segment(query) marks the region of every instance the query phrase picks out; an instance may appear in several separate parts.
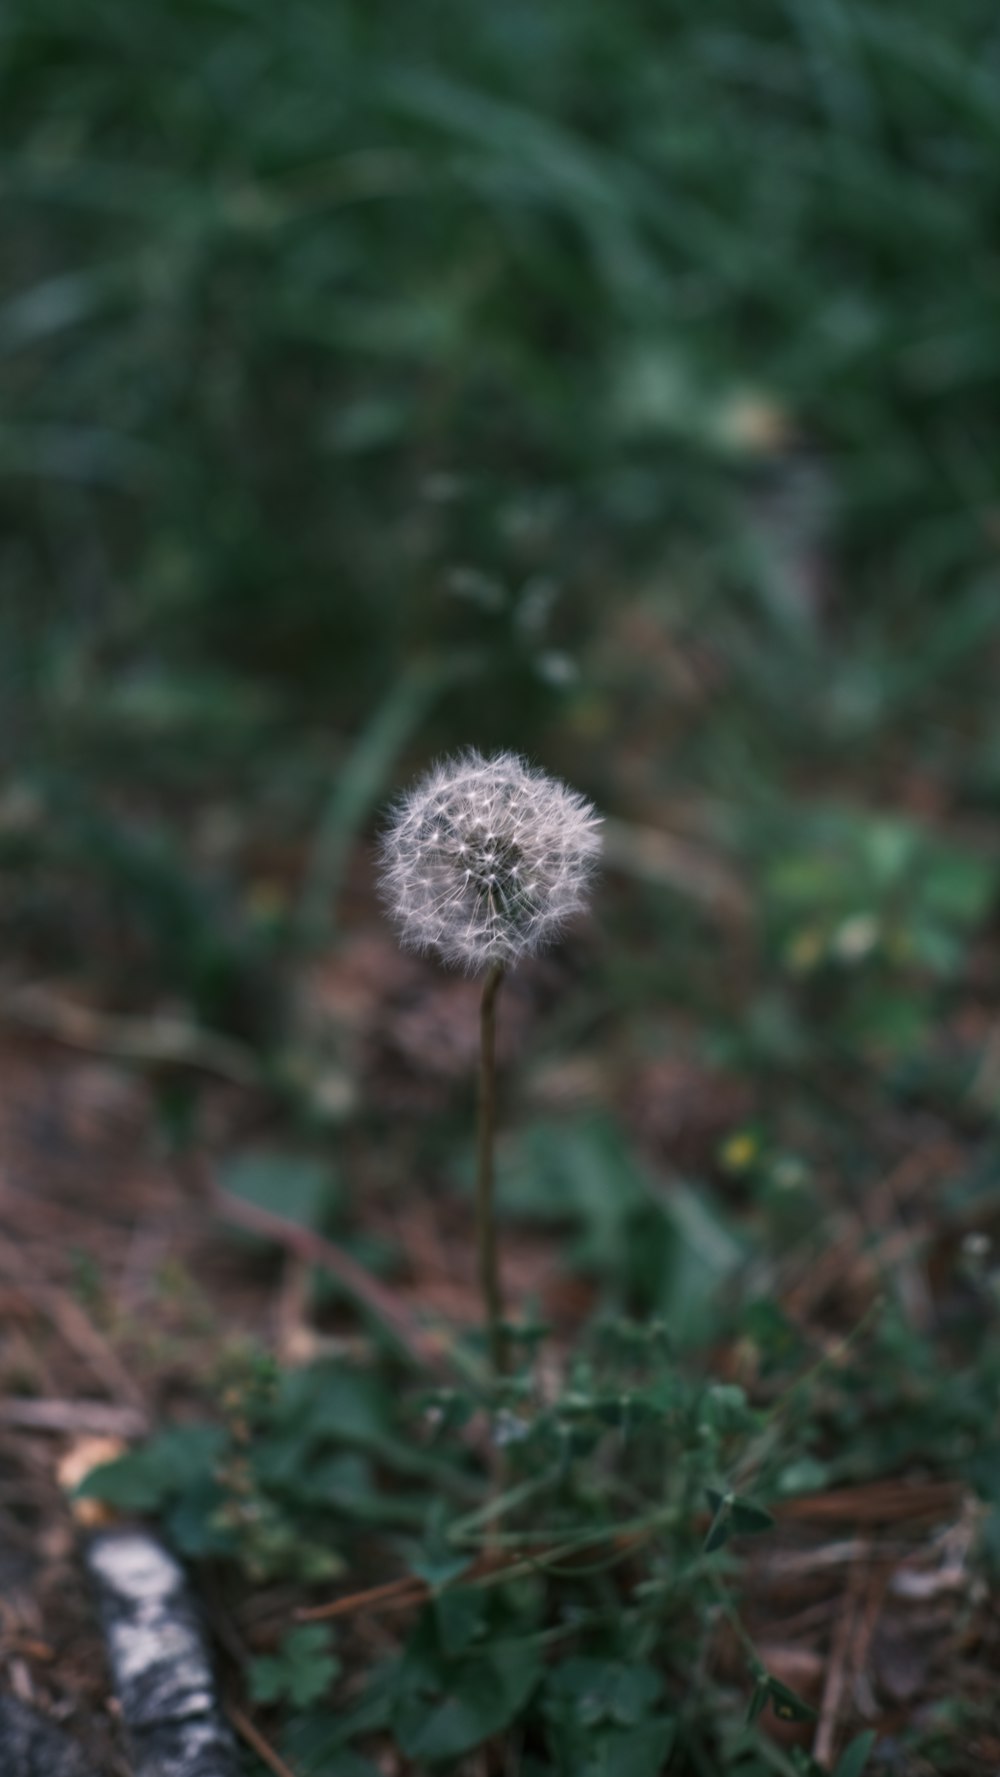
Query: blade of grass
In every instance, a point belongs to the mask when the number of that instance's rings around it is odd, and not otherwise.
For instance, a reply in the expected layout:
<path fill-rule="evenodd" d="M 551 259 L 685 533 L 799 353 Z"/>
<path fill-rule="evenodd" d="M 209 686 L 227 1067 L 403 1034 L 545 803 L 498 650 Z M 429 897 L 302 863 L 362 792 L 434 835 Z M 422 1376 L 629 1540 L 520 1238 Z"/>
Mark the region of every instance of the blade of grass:
<path fill-rule="evenodd" d="M 335 928 L 336 908 L 342 889 L 351 846 L 361 828 L 385 790 L 397 758 L 456 669 L 455 659 L 435 662 L 422 657 L 409 665 L 394 683 L 360 735 L 348 759 L 338 771 L 319 820 L 310 853 L 296 919 L 296 934 L 303 949 L 317 949 L 329 941 Z"/>

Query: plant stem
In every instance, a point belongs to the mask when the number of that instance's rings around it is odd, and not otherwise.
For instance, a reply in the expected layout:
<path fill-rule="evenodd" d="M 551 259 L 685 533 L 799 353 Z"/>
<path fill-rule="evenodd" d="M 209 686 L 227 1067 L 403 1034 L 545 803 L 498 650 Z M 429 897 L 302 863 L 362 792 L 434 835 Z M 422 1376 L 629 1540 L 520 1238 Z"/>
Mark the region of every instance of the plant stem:
<path fill-rule="evenodd" d="M 504 1332 L 504 1314 L 499 1269 L 494 1202 L 494 1143 L 496 1112 L 496 1079 L 495 1056 L 496 1002 L 504 976 L 503 964 L 497 963 L 490 969 L 483 986 L 480 1014 L 480 1046 L 476 1218 L 478 1269 L 486 1322 L 489 1352 L 493 1370 L 498 1375 L 505 1374 L 507 1353 Z"/>

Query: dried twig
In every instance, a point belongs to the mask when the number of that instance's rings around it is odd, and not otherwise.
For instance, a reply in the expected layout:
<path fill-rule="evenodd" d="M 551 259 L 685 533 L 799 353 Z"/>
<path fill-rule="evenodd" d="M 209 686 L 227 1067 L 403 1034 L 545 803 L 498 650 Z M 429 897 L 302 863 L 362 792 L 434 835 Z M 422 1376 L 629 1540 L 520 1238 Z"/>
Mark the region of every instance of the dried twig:
<path fill-rule="evenodd" d="M 603 829 L 605 859 L 610 866 L 640 879 L 669 887 L 706 906 L 712 911 L 740 925 L 748 923 L 752 911 L 750 899 L 744 886 L 727 864 L 702 846 L 655 828 L 607 819 Z"/>
<path fill-rule="evenodd" d="M 606 1531 L 597 1529 L 572 1541 L 569 1546 L 549 1539 L 504 1550 L 496 1547 L 485 1547 L 460 1577 L 462 1586 L 481 1585 L 526 1571 L 536 1570 L 560 1555 L 565 1563 L 587 1555 L 600 1545 L 611 1544 L 617 1558 L 625 1558 L 648 1538 L 650 1526 L 640 1530 Z M 360 1612 L 378 1613 L 417 1606 L 431 1596 L 432 1588 L 425 1580 L 412 1575 L 341 1597 L 323 1605 L 300 1608 L 295 1614 L 297 1622 L 322 1621 Z"/>
<path fill-rule="evenodd" d="M 853 1686 L 859 1703 L 863 1708 L 865 1699 L 874 1708 L 874 1701 L 866 1671 L 869 1654 L 894 1568 L 890 1563 L 875 1561 L 873 1557 L 869 1563 L 869 1581 L 863 1607 L 860 1613 L 851 1657 Z"/>
<path fill-rule="evenodd" d="M 252 1050 L 232 1039 L 198 1027 L 181 1018 L 165 1014 L 145 1018 L 105 1012 L 67 1000 L 38 984 L 13 990 L 5 998 L 1 1014 L 5 1022 L 37 1031 L 72 1048 L 152 1065 L 180 1064 L 221 1077 L 236 1085 L 249 1087 L 260 1084 L 261 1070 Z"/>
<path fill-rule="evenodd" d="M 372 1276 L 336 1243 L 278 1214 L 239 1197 L 218 1184 L 206 1162 L 199 1163 L 199 1172 L 206 1187 L 207 1200 L 220 1217 L 280 1246 L 306 1263 L 318 1266 L 332 1275 L 359 1307 L 371 1315 L 418 1368 L 447 1371 L 447 1350 L 439 1339 L 418 1324 L 399 1303 L 393 1293 Z"/>
<path fill-rule="evenodd" d="M 235 1730 L 257 1756 L 275 1773 L 275 1777 L 296 1777 L 291 1769 L 270 1744 L 251 1720 L 237 1704 L 227 1704 L 226 1713 Z"/>
<path fill-rule="evenodd" d="M 842 1605 L 831 1642 L 812 1756 L 824 1767 L 832 1758 L 848 1669 L 859 1626 L 864 1614 L 865 1600 L 868 1586 L 869 1570 L 866 1558 L 861 1558 L 850 1571 L 844 1591 Z"/>
<path fill-rule="evenodd" d="M 959 1512 L 963 1497 L 962 1484 L 950 1481 L 907 1482 L 900 1480 L 883 1480 L 780 1501 L 773 1508 L 777 1519 L 821 1522 L 884 1523 L 946 1517 Z"/>
<path fill-rule="evenodd" d="M 42 1433 L 105 1436 L 127 1440 L 142 1436 L 149 1426 L 146 1415 L 135 1408 L 95 1400 L 27 1399 L 9 1397 L 0 1400 L 0 1424 Z"/>
<path fill-rule="evenodd" d="M 399 1608 L 406 1604 L 419 1604 L 428 1596 L 429 1590 L 426 1581 L 407 1575 L 392 1581 L 343 1596 L 326 1604 L 298 1609 L 295 1614 L 296 1620 L 302 1622 L 327 1621 L 359 1611 L 378 1610 L 386 1608 Z"/>

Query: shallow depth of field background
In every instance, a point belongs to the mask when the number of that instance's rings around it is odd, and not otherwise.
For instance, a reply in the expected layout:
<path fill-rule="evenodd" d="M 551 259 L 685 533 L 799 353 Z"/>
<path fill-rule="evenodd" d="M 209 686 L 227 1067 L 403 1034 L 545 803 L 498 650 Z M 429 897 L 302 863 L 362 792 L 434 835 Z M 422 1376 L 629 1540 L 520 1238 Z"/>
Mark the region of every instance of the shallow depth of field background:
<path fill-rule="evenodd" d="M 920 1207 L 923 1246 L 873 1267 L 899 1318 L 884 1352 L 888 1394 L 904 1368 L 941 1383 L 908 1418 L 866 1413 L 815 1482 L 888 1473 L 924 1444 L 946 1466 L 965 1450 L 947 1404 L 956 1360 L 933 1343 L 955 1305 L 989 1302 L 1000 1092 L 1000 954 L 996 948 L 1000 775 L 1000 18 L 991 0 L 645 0 L 363 5 L 352 0 L 12 0 L 0 24 L 0 737 L 0 1014 L 19 1107 L 74 1053 L 113 1059 L 147 1092 L 146 1153 L 213 1148 L 235 1187 L 328 1229 L 422 1310 L 477 1318 L 466 1247 L 476 989 L 398 951 L 373 896 L 372 841 L 386 799 L 432 757 L 463 744 L 520 750 L 591 796 L 609 819 L 594 916 L 512 984 L 505 1000 L 503 1181 L 510 1290 L 571 1332 L 599 1298 L 667 1318 L 679 1345 L 731 1353 L 774 1334 L 766 1303 L 779 1281 Z M 70 1128 L 45 1150 L 73 1173 L 74 1212 L 115 1202 Z M 866 1308 L 834 1271 L 805 1296 L 839 1334 Z M 972 1233 L 979 1280 L 951 1290 Z M 459 1245 L 419 1248 L 431 1221 Z M 989 1390 L 968 1411 L 986 1436 Z"/>
<path fill-rule="evenodd" d="M 1000 31 L 990 6 L 741 4 L 692 23 L 687 7 L 571 4 L 373 9 L 350 5 L 93 4 L 81 10 L 45 0 L 9 11 L 2 35 L 3 196 L 1 673 L 6 780 L 4 927 L 20 958 L 93 965 L 102 912 L 114 898 L 116 950 L 135 940 L 118 993 L 189 999 L 211 1024 L 246 1020 L 234 977 L 295 913 L 232 865 L 250 847 L 292 852 L 287 890 L 327 861 L 308 908 L 322 923 L 349 875 L 348 842 L 402 771 L 455 742 L 510 745 L 570 774 L 612 814 L 724 848 L 755 900 L 825 802 L 936 823 L 945 804 L 971 826 L 987 820 L 1000 775 L 1000 719 L 992 692 L 997 624 L 996 257 L 1000 159 Z M 638 897 L 622 944 L 604 907 L 611 1006 L 689 998 L 696 976 L 725 1005 L 716 942 L 690 900 L 664 887 Z M 638 990 L 627 956 L 642 937 L 648 948 Z"/>

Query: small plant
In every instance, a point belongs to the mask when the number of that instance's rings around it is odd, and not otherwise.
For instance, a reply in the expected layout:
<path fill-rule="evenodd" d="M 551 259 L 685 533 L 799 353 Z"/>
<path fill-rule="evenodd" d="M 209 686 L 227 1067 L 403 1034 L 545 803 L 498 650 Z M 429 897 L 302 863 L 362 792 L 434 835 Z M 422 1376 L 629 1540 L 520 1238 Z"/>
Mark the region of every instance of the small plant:
<path fill-rule="evenodd" d="M 339 1670 L 339 1661 L 330 1651 L 330 1630 L 321 1625 L 304 1625 L 293 1629 L 285 1636 L 277 1653 L 258 1657 L 251 1666 L 249 1678 L 251 1695 L 256 1702 L 271 1704 L 284 1699 L 297 1708 L 308 1706 L 326 1693 Z"/>
<path fill-rule="evenodd" d="M 496 1104 L 495 1041 L 497 997 L 507 970 L 554 938 L 570 916 L 582 908 L 600 846 L 598 814 L 584 797 L 508 752 L 487 759 L 474 750 L 436 765 L 401 798 L 382 840 L 381 890 L 408 948 L 437 952 L 444 961 L 484 976 L 481 1006 L 476 1210 L 478 1265 L 491 1360 L 497 1375 L 505 1371 L 507 1355 L 493 1197 Z"/>

